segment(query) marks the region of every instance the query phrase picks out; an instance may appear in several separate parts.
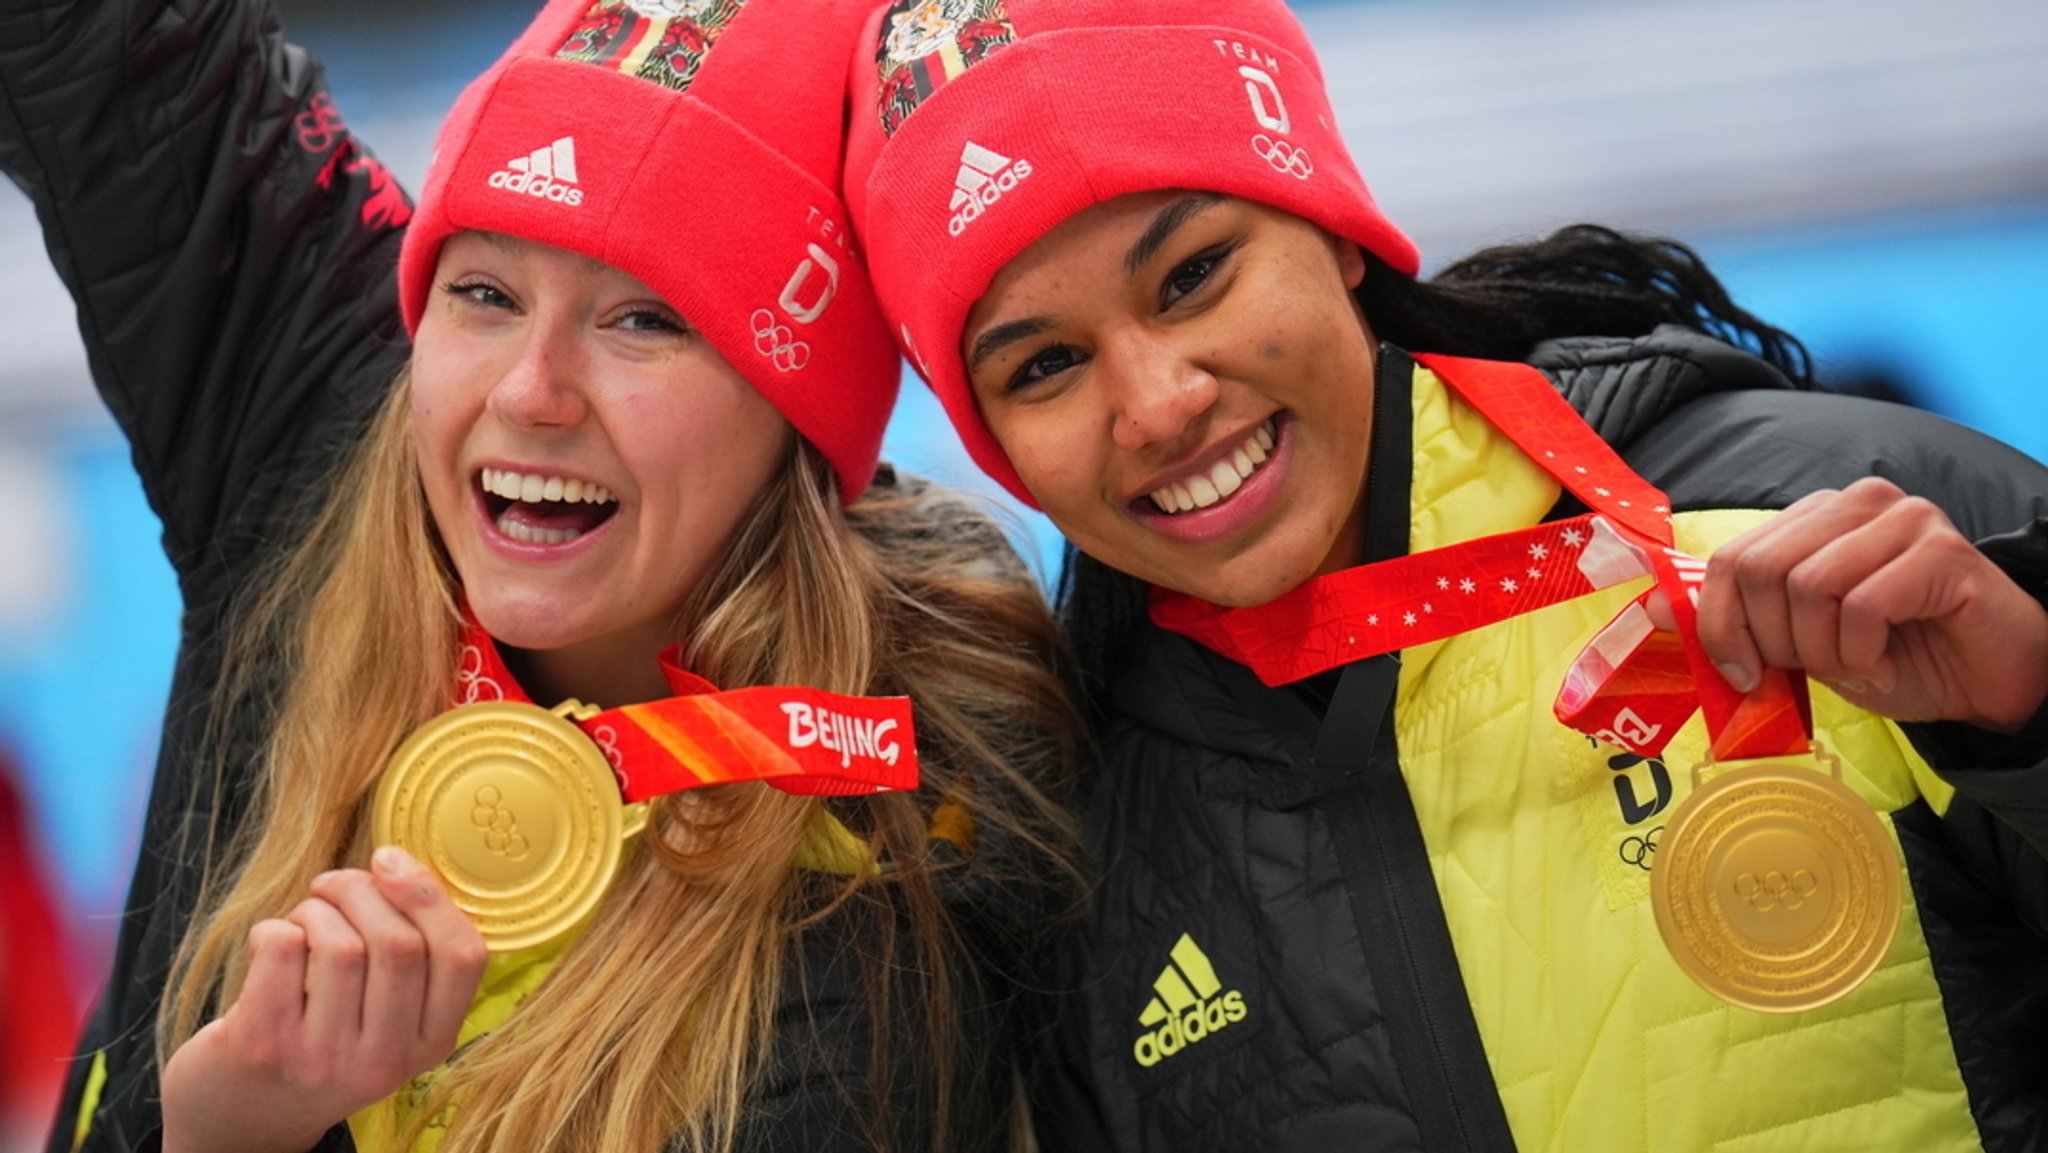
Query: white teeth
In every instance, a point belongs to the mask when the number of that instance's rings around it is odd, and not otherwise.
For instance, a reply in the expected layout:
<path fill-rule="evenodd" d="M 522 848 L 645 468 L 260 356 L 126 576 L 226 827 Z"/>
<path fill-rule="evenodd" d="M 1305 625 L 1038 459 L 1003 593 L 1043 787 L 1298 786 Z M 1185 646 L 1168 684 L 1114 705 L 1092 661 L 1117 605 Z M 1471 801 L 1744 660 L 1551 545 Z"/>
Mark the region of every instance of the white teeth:
<path fill-rule="evenodd" d="M 582 535 L 575 530 L 538 528 L 506 517 L 500 519 L 497 525 L 498 530 L 511 539 L 525 543 L 552 545 L 566 544 Z"/>
<path fill-rule="evenodd" d="M 1226 460 L 1217 463 L 1208 474 L 1208 478 L 1220 495 L 1226 497 L 1235 492 L 1244 483 L 1244 477 L 1240 474 L 1232 461 Z"/>
<path fill-rule="evenodd" d="M 482 470 L 481 483 L 486 492 L 506 499 L 528 503 L 555 502 L 602 504 L 612 503 L 615 499 L 608 489 L 595 483 L 582 480 L 486 468 Z"/>
<path fill-rule="evenodd" d="M 1272 422 L 1270 418 L 1227 457 L 1210 467 L 1206 472 L 1164 486 L 1148 494 L 1155 507 L 1170 514 L 1208 507 L 1233 494 L 1269 458 L 1269 451 L 1275 442 Z"/>
<path fill-rule="evenodd" d="M 1186 485 L 1179 482 L 1163 487 L 1149 495 L 1157 508 L 1169 513 L 1185 511 L 1194 507 L 1194 500 Z"/>

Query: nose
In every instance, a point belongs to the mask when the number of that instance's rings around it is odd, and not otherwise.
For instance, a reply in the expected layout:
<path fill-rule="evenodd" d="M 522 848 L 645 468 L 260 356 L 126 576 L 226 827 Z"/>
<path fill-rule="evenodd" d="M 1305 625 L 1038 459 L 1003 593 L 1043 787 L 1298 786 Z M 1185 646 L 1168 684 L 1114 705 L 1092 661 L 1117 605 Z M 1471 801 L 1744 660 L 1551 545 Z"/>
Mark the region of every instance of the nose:
<path fill-rule="evenodd" d="M 588 399 L 582 387 L 582 358 L 573 334 L 556 325 L 536 324 L 525 334 L 517 354 L 493 385 L 488 401 L 492 411 L 507 423 L 526 429 L 570 428 L 581 422 L 589 412 Z"/>
<path fill-rule="evenodd" d="M 1170 340 L 1153 333 L 1132 334 L 1098 349 L 1096 371 L 1107 376 L 1113 401 L 1113 439 L 1117 446 L 1130 451 L 1177 440 L 1192 432 L 1199 434 L 1202 420 L 1216 402 L 1220 388 L 1214 375 Z"/>

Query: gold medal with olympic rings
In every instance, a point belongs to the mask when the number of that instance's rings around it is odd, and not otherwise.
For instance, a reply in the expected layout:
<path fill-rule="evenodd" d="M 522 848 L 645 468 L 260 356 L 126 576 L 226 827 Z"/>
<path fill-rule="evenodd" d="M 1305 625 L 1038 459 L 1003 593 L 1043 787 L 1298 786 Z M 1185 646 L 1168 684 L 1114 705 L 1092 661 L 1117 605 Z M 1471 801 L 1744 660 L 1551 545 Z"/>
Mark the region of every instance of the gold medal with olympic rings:
<path fill-rule="evenodd" d="M 1663 833 L 1652 875 L 1652 906 L 1662 939 L 1683 971 L 1706 990 L 1735 1005 L 1763 1012 L 1788 1013 L 1816 1008 L 1849 993 L 1875 970 L 1897 934 L 1902 901 L 1901 858 L 1884 823 L 1865 802 L 1841 782 L 1839 761 L 1814 743 L 1814 755 L 1829 771 L 1792 760 L 1765 760 L 1723 767 L 1709 761 L 1694 769 L 1694 791 L 1679 807 Z M 1718 767 L 1726 770 L 1701 786 L 1702 773 Z"/>
<path fill-rule="evenodd" d="M 472 918 L 492 952 L 525 949 L 572 930 L 588 917 L 609 888 L 621 858 L 623 838 L 636 831 L 645 806 L 623 806 L 617 781 L 601 750 L 572 722 L 598 710 L 571 700 L 552 710 L 513 701 L 480 702 L 451 709 L 421 726 L 394 752 L 379 783 L 371 815 L 376 844 L 396 844 L 437 872 L 456 905 Z"/>

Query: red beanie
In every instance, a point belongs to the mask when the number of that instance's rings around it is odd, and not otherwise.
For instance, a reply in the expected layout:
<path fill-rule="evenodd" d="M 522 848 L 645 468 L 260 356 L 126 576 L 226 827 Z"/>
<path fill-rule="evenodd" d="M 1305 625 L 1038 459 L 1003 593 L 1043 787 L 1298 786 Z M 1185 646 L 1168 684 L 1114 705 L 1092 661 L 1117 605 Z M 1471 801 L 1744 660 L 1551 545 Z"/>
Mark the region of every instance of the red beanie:
<path fill-rule="evenodd" d="M 500 60 L 464 91 L 442 128 L 422 198 L 404 242 L 400 265 L 401 298 L 409 330 L 416 331 L 430 294 L 438 253 L 449 235 L 469 229 L 505 233 L 580 253 L 636 276 L 673 306 L 834 465 L 847 503 L 868 487 L 897 389 L 899 367 L 836 189 L 845 122 L 844 64 L 868 7 L 860 0 L 553 0 Z"/>
<path fill-rule="evenodd" d="M 1166 189 L 1213 191 L 1272 205 L 1356 242 L 1382 261 L 1412 276 L 1420 265 L 1415 245 L 1381 215 L 1340 138 L 1316 59 L 1302 28 L 1280 0 L 898 0 L 871 17 L 852 64 L 847 196 L 869 253 L 878 296 L 906 351 L 937 394 L 977 465 L 1021 499 L 1036 505 L 980 417 L 958 347 L 967 314 L 1003 266 L 1046 232 L 1084 208 L 1123 194 Z"/>

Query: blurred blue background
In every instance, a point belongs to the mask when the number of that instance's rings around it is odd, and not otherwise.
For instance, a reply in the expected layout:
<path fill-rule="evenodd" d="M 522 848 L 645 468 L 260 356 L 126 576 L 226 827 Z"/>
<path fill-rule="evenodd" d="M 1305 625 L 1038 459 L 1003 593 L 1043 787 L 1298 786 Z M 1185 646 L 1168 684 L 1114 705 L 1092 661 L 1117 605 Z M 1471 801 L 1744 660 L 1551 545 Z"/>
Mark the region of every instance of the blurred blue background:
<path fill-rule="evenodd" d="M 1955 8 L 1893 0 L 1673 3 L 1325 0 L 1296 5 L 1320 50 L 1343 130 L 1386 212 L 1416 237 L 1432 267 L 1476 247 L 1584 219 L 1679 237 L 1703 253 L 1747 308 L 1804 338 L 1832 382 L 1894 393 L 2048 458 L 2047 370 L 2025 353 L 2048 312 L 2048 7 L 2010 0 Z M 67 296 L 47 266 L 32 211 L 11 185 L 0 188 L 0 480 L 13 495 L 8 547 L 0 550 L 0 749 L 11 753 L 40 824 L 43 853 L 74 934 L 77 990 L 86 994 L 100 981 L 130 868 L 177 631 L 179 601 L 122 441 L 92 395 Z M 465 79 L 487 65 L 533 10 L 526 4 L 298 0 L 283 7 L 289 32 L 324 58 L 343 114 L 410 188 L 423 175 L 435 125 Z M 988 490 L 955 447 L 930 396 L 912 380 L 888 440 L 888 456 L 911 470 Z M 1059 543 L 1042 521 L 1019 514 L 1019 534 L 1050 572 Z"/>

